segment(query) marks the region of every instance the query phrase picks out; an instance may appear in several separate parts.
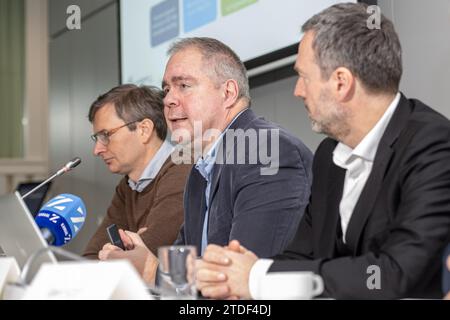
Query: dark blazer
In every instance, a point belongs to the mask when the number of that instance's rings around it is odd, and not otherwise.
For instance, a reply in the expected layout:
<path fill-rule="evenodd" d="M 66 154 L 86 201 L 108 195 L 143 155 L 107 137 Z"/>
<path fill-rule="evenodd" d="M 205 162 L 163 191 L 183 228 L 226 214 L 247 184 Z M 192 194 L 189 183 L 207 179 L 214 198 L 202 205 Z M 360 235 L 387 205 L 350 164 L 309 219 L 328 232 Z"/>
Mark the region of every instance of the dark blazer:
<path fill-rule="evenodd" d="M 270 155 L 276 145 L 276 139 L 271 140 L 274 144 L 264 143 L 267 139 L 258 138 L 258 143 L 251 145 L 247 143 L 244 150 L 235 136 L 228 136 L 233 131 L 228 129 L 218 152 L 226 157 L 226 161 L 214 164 L 209 203 L 208 244 L 227 245 L 230 240 L 237 239 L 246 247 L 263 257 L 271 256 L 283 250 L 293 237 L 309 198 L 312 178 L 311 174 L 312 154 L 302 142 L 282 129 L 262 118 L 256 117 L 252 110 L 246 109 L 232 124 L 229 129 L 242 129 L 249 134 L 253 129 L 260 133 L 273 129 L 279 129 L 279 169 L 275 175 L 263 175 L 261 169 L 269 167 L 258 157 L 257 161 L 251 161 L 259 152 Z M 184 225 L 175 244 L 185 244 L 196 245 L 200 253 L 202 230 L 205 214 L 205 199 L 204 190 L 206 182 L 194 167 L 189 175 L 184 196 L 184 206 L 185 210 Z M 266 144 L 269 148 L 269 153 L 263 148 Z M 241 153 L 236 152 L 240 145 Z M 269 132 L 266 136 L 274 138 Z M 238 155 L 245 156 L 239 159 Z"/>
<path fill-rule="evenodd" d="M 447 262 L 447 258 L 450 257 L 450 244 L 447 246 L 443 255 L 443 267 L 442 286 L 443 294 L 445 295 L 450 293 L 450 270 L 448 269 Z"/>
<path fill-rule="evenodd" d="M 442 266 L 441 258 L 450 235 L 450 121 L 417 100 L 408 100 L 402 95 L 400 102 L 379 144 L 372 170 L 353 212 L 346 234 L 347 254 L 338 254 L 339 206 L 342 194 L 345 171 L 333 164 L 332 155 L 337 142 L 328 138 L 323 141 L 316 152 L 313 167 L 314 178 L 310 203 L 300 224 L 294 239 L 283 253 L 277 256 L 269 271 L 312 271 L 322 276 L 325 284 L 325 295 L 336 298 L 357 299 L 379 298 L 386 299 L 409 297 L 442 298 L 440 283 Z M 368 283 L 373 284 L 374 269 L 370 265 L 379 267 L 381 289 L 368 289 Z"/>

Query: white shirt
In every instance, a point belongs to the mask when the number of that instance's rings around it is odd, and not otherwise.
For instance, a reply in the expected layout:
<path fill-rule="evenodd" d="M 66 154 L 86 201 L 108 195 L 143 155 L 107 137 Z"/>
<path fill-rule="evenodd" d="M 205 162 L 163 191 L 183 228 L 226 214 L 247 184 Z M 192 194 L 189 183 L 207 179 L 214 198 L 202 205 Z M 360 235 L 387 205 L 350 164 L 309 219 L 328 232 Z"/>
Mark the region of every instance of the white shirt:
<path fill-rule="evenodd" d="M 346 170 L 343 193 L 339 208 L 344 243 L 346 233 L 353 211 L 371 171 L 379 143 L 398 105 L 401 96 L 398 92 L 395 97 L 381 118 L 357 146 L 353 149 L 339 142 L 333 152 L 333 162 L 338 166 Z M 250 293 L 253 298 L 258 299 L 258 285 L 260 277 L 264 277 L 274 260 L 267 259 L 259 259 L 251 269 L 249 277 L 249 287 Z"/>

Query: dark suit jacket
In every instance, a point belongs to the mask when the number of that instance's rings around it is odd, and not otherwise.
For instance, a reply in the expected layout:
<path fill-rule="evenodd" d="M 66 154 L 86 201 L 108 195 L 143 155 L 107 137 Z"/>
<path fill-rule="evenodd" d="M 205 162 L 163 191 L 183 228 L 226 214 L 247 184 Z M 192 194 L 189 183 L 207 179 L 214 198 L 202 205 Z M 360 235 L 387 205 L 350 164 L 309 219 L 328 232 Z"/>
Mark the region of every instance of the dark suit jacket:
<path fill-rule="evenodd" d="M 426 297 L 440 298 L 441 257 L 450 235 L 450 124 L 448 120 L 417 100 L 408 100 L 402 95 L 400 102 L 380 142 L 371 173 L 357 203 L 348 226 L 346 237 L 349 254 L 339 256 L 336 249 L 339 214 L 339 205 L 342 195 L 345 170 L 335 166 L 332 160 L 332 154 L 337 142 L 331 139 L 325 139 L 316 152 L 313 167 L 314 178 L 310 203 L 300 224 L 294 239 L 283 253 L 276 258 L 269 271 L 312 271 L 324 277 L 325 295 L 336 298 L 357 299 L 379 298 L 386 299 L 409 297 Z M 379 266 L 381 289 L 368 289 L 367 283 L 375 284 L 371 265 Z"/>
<path fill-rule="evenodd" d="M 208 244 L 227 245 L 230 240 L 237 239 L 246 247 L 263 257 L 271 256 L 283 250 L 293 237 L 309 198 L 312 178 L 311 176 L 312 154 L 302 142 L 282 129 L 263 119 L 256 117 L 252 110 L 248 109 L 235 120 L 229 129 L 243 129 L 249 134 L 253 129 L 261 133 L 271 129 L 279 129 L 279 169 L 275 175 L 261 175 L 261 169 L 269 167 L 258 157 L 257 161 L 251 161 L 258 153 L 270 154 L 275 151 L 277 139 L 273 139 L 274 144 L 266 143 L 269 149 L 269 153 L 264 148 L 266 139 L 258 139 L 258 143 L 251 145 L 246 143 L 244 150 L 236 137 L 228 136 L 232 131 L 228 130 L 224 137 L 222 147 L 218 152 L 226 156 L 225 164 L 214 164 L 209 203 Z M 205 214 L 204 179 L 194 167 L 189 175 L 185 191 L 184 200 L 185 215 L 184 225 L 175 244 L 185 244 L 196 245 L 200 253 L 202 230 Z M 275 137 L 268 132 L 267 137 Z M 240 154 L 236 151 L 241 146 Z M 243 154 L 244 158 L 235 157 Z"/>
<path fill-rule="evenodd" d="M 443 294 L 445 295 L 450 293 L 450 270 L 448 269 L 447 262 L 447 258 L 450 257 L 450 244 L 447 246 L 443 255 L 443 269 L 442 284 Z"/>

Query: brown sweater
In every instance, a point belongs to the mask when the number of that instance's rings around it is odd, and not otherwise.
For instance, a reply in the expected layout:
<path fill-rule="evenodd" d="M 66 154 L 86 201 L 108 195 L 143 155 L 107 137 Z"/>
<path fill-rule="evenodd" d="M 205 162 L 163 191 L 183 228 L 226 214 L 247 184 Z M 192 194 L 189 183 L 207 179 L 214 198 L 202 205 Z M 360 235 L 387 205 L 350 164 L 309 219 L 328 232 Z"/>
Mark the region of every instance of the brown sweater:
<path fill-rule="evenodd" d="M 131 189 L 128 184 L 128 176 L 125 176 L 116 187 L 116 191 L 111 204 L 104 219 L 85 249 L 83 256 L 92 259 L 98 259 L 98 252 L 102 249 L 103 245 L 110 242 L 105 228 L 114 223 L 119 228 L 136 232 L 141 228 L 147 227 L 147 231 L 140 235 L 147 247 L 156 255 L 158 247 L 165 245 L 171 245 L 176 239 L 183 220 L 183 195 L 186 179 L 191 169 L 192 165 L 175 165 L 169 157 L 163 165 L 153 181 L 140 193 Z"/>

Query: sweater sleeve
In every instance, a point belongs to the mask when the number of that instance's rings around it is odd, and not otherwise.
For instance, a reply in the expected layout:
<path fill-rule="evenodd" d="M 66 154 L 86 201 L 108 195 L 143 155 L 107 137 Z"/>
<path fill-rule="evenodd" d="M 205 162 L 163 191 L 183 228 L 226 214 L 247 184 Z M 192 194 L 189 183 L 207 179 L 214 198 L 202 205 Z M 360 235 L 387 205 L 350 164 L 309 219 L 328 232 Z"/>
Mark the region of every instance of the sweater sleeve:
<path fill-rule="evenodd" d="M 117 227 L 125 230 L 129 230 L 128 224 L 126 218 L 124 214 L 125 210 L 125 201 L 124 188 L 128 188 L 125 176 L 120 182 L 117 186 L 113 199 L 110 206 L 107 211 L 107 213 L 102 222 L 88 243 L 83 254 L 83 256 L 89 259 L 98 259 L 98 253 L 102 248 L 105 244 L 110 242 L 106 229 L 110 225 L 114 223 L 118 226 Z"/>

